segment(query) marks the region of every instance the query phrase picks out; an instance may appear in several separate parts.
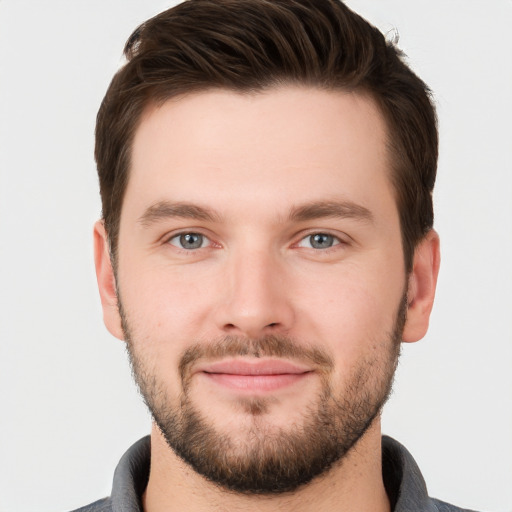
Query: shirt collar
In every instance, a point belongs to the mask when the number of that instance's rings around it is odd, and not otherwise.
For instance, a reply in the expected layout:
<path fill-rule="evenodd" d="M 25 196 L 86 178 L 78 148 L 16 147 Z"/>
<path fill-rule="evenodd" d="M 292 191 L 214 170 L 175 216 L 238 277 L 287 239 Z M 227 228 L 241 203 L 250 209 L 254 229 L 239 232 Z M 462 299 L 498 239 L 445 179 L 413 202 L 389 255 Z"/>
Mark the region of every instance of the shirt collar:
<path fill-rule="evenodd" d="M 384 484 L 394 512 L 404 512 L 412 510 L 419 510 L 426 512 L 437 512 L 438 510 L 433 501 L 429 498 L 425 482 L 419 468 L 412 456 L 405 447 L 392 438 L 387 436 L 382 436 L 382 469 Z"/>
<path fill-rule="evenodd" d="M 411 454 L 399 443 L 390 437 L 382 436 L 382 463 L 384 483 L 394 512 L 406 512 L 412 510 L 420 510 L 424 512 L 438 512 L 435 504 L 428 496 L 426 485 L 419 469 Z M 141 499 L 148 482 L 150 465 L 150 437 L 146 436 L 134 444 L 122 457 L 115 471 L 111 499 L 112 512 L 142 512 Z"/>

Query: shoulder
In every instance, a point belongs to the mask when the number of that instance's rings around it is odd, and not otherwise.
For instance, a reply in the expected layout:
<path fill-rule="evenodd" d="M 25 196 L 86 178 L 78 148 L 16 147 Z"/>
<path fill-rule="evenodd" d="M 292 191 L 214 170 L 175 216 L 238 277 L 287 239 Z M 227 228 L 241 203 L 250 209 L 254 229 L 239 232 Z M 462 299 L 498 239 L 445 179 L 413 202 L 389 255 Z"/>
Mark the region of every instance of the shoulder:
<path fill-rule="evenodd" d="M 436 499 L 431 499 L 431 500 L 435 506 L 438 512 L 477 512 L 469 509 L 464 509 Z"/>
<path fill-rule="evenodd" d="M 471 510 L 458 507 L 437 499 L 429 497 L 426 485 L 420 470 L 412 456 L 405 447 L 395 440 L 387 436 L 382 437 L 382 464 L 384 484 L 393 507 L 393 512 L 476 512 Z"/>
<path fill-rule="evenodd" d="M 110 498 L 104 498 L 88 505 L 80 508 L 71 512 L 112 512 L 112 507 Z"/>
<path fill-rule="evenodd" d="M 150 437 L 146 436 L 134 444 L 122 457 L 117 466 L 114 474 L 112 490 L 110 497 L 104 498 L 88 505 L 75 510 L 72 512 L 110 512 L 114 511 L 131 512 L 142 512 L 141 499 L 148 481 L 150 462 Z"/>

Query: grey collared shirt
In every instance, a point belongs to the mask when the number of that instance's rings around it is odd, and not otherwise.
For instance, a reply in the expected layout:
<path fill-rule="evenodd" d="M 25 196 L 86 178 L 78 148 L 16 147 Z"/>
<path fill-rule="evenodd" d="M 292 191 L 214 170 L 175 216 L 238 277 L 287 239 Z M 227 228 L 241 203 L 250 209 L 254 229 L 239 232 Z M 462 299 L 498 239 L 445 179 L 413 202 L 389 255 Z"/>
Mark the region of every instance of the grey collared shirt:
<path fill-rule="evenodd" d="M 383 435 L 382 442 L 383 464 L 383 479 L 394 512 L 472 512 L 429 497 L 424 480 L 418 467 L 412 456 L 401 444 L 389 437 Z M 148 435 L 136 443 L 123 455 L 115 471 L 111 496 L 79 509 L 74 512 L 142 512 L 141 498 L 148 482 L 150 462 L 150 439 Z"/>

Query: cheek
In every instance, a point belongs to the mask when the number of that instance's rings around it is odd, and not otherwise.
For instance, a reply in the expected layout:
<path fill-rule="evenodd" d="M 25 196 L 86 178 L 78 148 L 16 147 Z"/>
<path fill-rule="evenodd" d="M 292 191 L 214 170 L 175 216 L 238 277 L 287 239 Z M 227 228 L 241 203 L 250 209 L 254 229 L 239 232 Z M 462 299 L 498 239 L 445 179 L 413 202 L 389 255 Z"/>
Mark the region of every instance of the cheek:
<path fill-rule="evenodd" d="M 200 328 L 206 315 L 212 300 L 212 292 L 216 289 L 212 279 L 203 272 L 191 273 L 179 267 L 171 267 L 156 264 L 147 269 L 141 265 L 132 267 L 137 269 L 136 273 L 128 271 L 130 267 L 126 264 L 124 275 L 120 267 L 121 296 L 126 313 L 130 321 L 130 326 L 141 341 L 146 339 L 154 345 L 156 341 L 164 342 L 164 346 L 172 340 L 174 349 L 185 348 L 185 340 L 200 340 L 203 334 Z"/>
<path fill-rule="evenodd" d="M 404 284 L 404 277 L 399 273 L 392 275 L 392 268 L 389 273 L 346 267 L 336 272 L 316 273 L 314 279 L 301 279 L 301 286 L 294 289 L 297 316 L 303 331 L 308 333 L 312 342 L 321 341 L 327 344 L 337 356 L 347 360 L 353 359 L 355 354 L 372 349 L 388 339 L 393 330 Z"/>

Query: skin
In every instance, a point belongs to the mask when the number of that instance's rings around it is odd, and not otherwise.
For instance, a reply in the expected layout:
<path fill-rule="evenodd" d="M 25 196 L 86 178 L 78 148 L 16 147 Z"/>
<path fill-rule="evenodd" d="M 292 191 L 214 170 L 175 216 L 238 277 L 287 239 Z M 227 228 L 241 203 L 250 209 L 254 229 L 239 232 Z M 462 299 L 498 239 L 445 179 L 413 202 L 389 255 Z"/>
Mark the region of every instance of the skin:
<path fill-rule="evenodd" d="M 147 110 L 135 135 L 129 181 L 121 213 L 117 283 L 109 257 L 107 238 L 101 221 L 95 225 L 95 258 L 105 323 L 112 335 L 124 340 L 116 293 L 117 285 L 130 326 L 134 347 L 176 404 L 180 394 L 179 358 L 187 348 L 231 335 L 254 340 L 267 334 L 284 335 L 328 354 L 334 363 L 328 380 L 336 394 L 342 396 L 355 369 L 369 360 L 382 359 L 405 289 L 408 303 L 403 341 L 418 341 L 427 331 L 439 266 L 439 240 L 432 230 L 417 247 L 411 275 L 405 275 L 398 213 L 390 180 L 385 121 L 372 100 L 365 95 L 287 86 L 252 95 L 216 90 L 183 96 Z M 390 510 L 381 475 L 380 422 L 378 416 L 348 455 L 325 474 L 293 493 L 268 497 L 241 495 L 221 490 L 193 471 L 174 454 L 155 425 L 152 431 L 152 467 L 144 502 L 145 511 L 328 510 Z M 239 406 L 241 400 L 263 396 L 269 405 L 259 424 L 271 429 L 286 429 L 302 420 L 305 409 L 319 393 L 321 376 L 312 366 L 308 377 L 270 391 L 251 383 L 243 393 L 198 374 L 191 379 L 191 397 L 195 406 L 207 416 L 217 430 L 242 443 L 256 420 L 247 408 Z M 154 208 L 165 202 L 166 207 L 184 203 L 209 210 L 211 219 L 172 214 L 172 208 Z M 336 206 L 337 214 L 290 217 L 290 212 L 312 204 Z M 179 233 L 203 233 L 205 244 L 195 251 L 179 248 Z M 334 235 L 332 248 L 313 248 L 309 237 L 315 233 Z"/>

